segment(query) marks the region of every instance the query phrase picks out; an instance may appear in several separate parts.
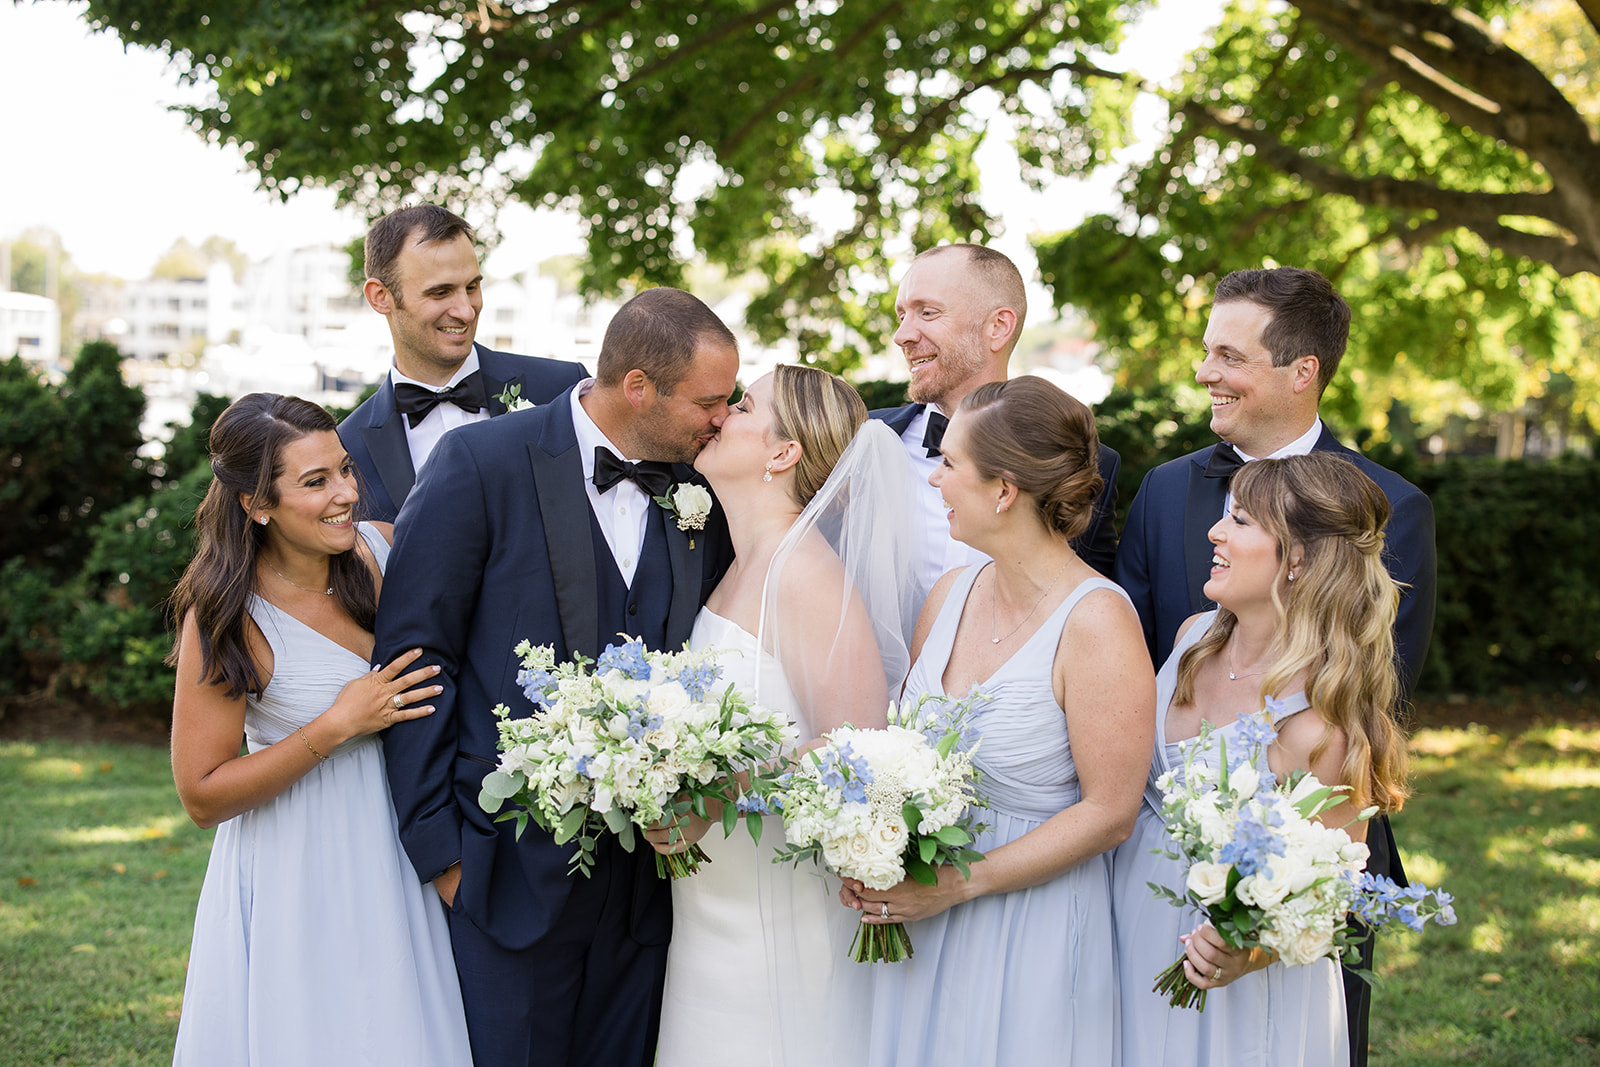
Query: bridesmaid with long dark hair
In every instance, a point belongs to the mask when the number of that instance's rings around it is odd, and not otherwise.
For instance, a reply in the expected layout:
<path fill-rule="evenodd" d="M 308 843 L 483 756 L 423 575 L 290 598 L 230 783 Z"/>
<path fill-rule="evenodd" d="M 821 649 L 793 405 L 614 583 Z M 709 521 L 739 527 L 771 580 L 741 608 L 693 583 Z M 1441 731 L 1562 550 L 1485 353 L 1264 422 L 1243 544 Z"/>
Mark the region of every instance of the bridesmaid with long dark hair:
<path fill-rule="evenodd" d="M 434 890 L 420 884 L 399 846 L 377 730 L 430 713 L 435 668 L 407 671 L 418 650 L 370 669 L 373 623 L 389 541 L 389 527 L 356 522 L 359 493 L 354 470 L 326 410 L 296 397 L 257 393 L 240 398 L 221 415 L 209 434 L 213 480 L 196 515 L 198 548 L 170 604 L 179 633 L 168 661 L 177 667 L 172 734 L 173 773 L 180 799 L 196 825 L 217 830 L 197 911 L 174 1064 L 430 1064 L 471 1062 L 446 920 Z"/>

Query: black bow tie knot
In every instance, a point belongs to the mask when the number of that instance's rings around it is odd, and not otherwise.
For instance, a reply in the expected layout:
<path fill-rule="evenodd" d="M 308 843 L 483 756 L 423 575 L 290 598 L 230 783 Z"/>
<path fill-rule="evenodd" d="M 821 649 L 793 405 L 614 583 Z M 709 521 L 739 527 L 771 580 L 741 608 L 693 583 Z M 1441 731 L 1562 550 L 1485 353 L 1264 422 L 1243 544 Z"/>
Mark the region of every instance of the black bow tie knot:
<path fill-rule="evenodd" d="M 1205 468 L 1205 477 L 1223 479 L 1225 487 L 1231 485 L 1232 478 L 1245 463 L 1236 450 L 1230 445 L 1224 442 L 1215 446 Z"/>
<path fill-rule="evenodd" d="M 487 399 L 480 373 L 475 371 L 450 388 L 437 390 L 410 383 L 396 383 L 394 390 L 396 411 L 406 416 L 410 428 L 414 428 L 440 403 L 452 404 L 469 413 L 475 413 L 487 407 Z"/>
<path fill-rule="evenodd" d="M 929 458 L 940 456 L 943 438 L 948 426 L 948 417 L 936 410 L 929 410 L 924 438 L 922 444 Z"/>
<path fill-rule="evenodd" d="M 594 456 L 594 467 L 593 482 L 598 492 L 603 494 L 623 480 L 631 480 L 651 498 L 666 494 L 673 482 L 673 474 L 668 464 L 652 461 L 626 462 L 605 446 L 596 446 Z"/>

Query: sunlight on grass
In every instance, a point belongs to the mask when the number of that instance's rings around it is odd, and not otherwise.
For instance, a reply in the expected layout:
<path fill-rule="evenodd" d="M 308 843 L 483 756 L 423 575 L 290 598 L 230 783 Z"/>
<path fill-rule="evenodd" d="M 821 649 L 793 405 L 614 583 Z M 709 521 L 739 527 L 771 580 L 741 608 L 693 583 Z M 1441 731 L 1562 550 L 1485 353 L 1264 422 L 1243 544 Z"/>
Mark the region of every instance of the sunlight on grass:
<path fill-rule="evenodd" d="M 1475 724 L 1466 729 L 1427 729 L 1418 731 L 1411 739 L 1409 749 L 1416 756 L 1445 758 L 1476 754 L 1499 746 L 1502 740 L 1498 735 L 1490 734 L 1485 727 Z"/>
<path fill-rule="evenodd" d="M 1442 885 L 1448 890 L 1447 879 L 1447 868 L 1442 862 L 1425 852 L 1406 850 L 1403 854 L 1403 862 L 1407 878 L 1412 882 L 1420 882 L 1431 887 L 1438 887 Z"/>
<path fill-rule="evenodd" d="M 58 758 L 45 758 L 34 760 L 24 765 L 20 771 L 24 780 L 41 783 L 74 781 L 82 779 L 92 770 L 80 761 Z"/>
<path fill-rule="evenodd" d="M 1577 729 L 1561 726 L 1550 726 L 1530 729 L 1522 735 L 1524 742 L 1545 745 L 1563 753 L 1587 750 L 1600 755 L 1600 729 Z"/>
<path fill-rule="evenodd" d="M 1567 936 L 1600 938 L 1600 897 L 1587 896 L 1579 898 L 1548 902 L 1540 907 L 1536 914 L 1536 922 L 1541 929 Z M 1589 950 L 1592 955 L 1599 946 L 1592 941 Z"/>
<path fill-rule="evenodd" d="M 1488 920 L 1473 927 L 1471 934 L 1471 945 L 1474 951 L 1489 954 L 1498 954 L 1504 951 L 1507 934 L 1505 929 L 1494 920 Z"/>
<path fill-rule="evenodd" d="M 187 822 L 183 814 L 172 814 L 153 818 L 140 825 L 122 826 L 107 825 L 55 832 L 50 836 L 59 843 L 70 845 L 82 845 L 135 842 L 170 837 L 175 829 Z"/>
<path fill-rule="evenodd" d="M 1582 788 L 1600 788 L 1600 766 L 1581 766 L 1568 764 L 1563 766 L 1533 765 L 1509 770 L 1503 775 L 1507 785 L 1543 790 Z"/>

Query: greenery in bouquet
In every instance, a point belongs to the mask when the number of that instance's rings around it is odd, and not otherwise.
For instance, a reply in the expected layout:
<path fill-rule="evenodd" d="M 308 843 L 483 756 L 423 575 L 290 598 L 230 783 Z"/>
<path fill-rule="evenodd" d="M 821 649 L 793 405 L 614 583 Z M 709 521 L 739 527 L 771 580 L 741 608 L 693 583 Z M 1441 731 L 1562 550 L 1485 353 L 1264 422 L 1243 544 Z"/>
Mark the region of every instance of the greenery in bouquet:
<path fill-rule="evenodd" d="M 484 779 L 478 803 L 500 821 L 514 818 L 519 839 L 530 819 L 559 843 L 578 842 L 570 870 L 589 875 L 600 834 L 610 832 L 628 852 L 634 850 L 637 830 L 668 825 L 676 839 L 678 823 L 691 812 L 707 818 L 709 800 L 723 803 L 727 828 L 733 824 L 741 777 L 756 773 L 795 740 L 795 726 L 784 714 L 749 703 L 731 684 L 718 690 L 722 672 L 715 650 L 669 653 L 646 650 L 638 639 L 608 646 L 596 662 L 580 655 L 557 666 L 552 648 L 523 641 L 514 648 L 522 664 L 517 681 L 536 711 L 518 718 L 503 703 L 493 710 L 499 721 L 499 764 Z M 658 871 L 676 878 L 691 874 L 707 859 L 697 845 L 683 852 L 657 858 Z"/>
<path fill-rule="evenodd" d="M 1419 931 L 1427 918 L 1445 926 L 1455 921 L 1451 895 L 1418 884 L 1402 889 L 1390 880 L 1366 874 L 1367 845 L 1352 840 L 1344 829 L 1322 825 L 1315 817 L 1340 803 L 1348 786 L 1325 786 L 1309 773 L 1297 772 L 1280 784 L 1259 757 L 1277 734 L 1265 717 L 1254 716 L 1241 721 L 1233 758 L 1225 741 L 1206 723 L 1198 740 L 1185 751 L 1182 775 L 1171 770 L 1157 782 L 1163 793 L 1162 815 L 1173 846 L 1164 854 L 1187 865 L 1183 894 L 1152 882 L 1149 888 L 1175 905 L 1197 907 L 1226 942 L 1236 948 L 1262 947 L 1288 966 L 1305 965 L 1328 956 L 1356 963 L 1360 949 L 1346 922 L 1352 911 L 1375 929 L 1397 919 Z M 1207 994 L 1188 981 L 1183 954 L 1156 978 L 1154 990 L 1168 995 L 1173 1006 L 1204 1009 Z M 1220 756 L 1215 767 L 1199 757 L 1215 746 Z M 1359 812 L 1357 822 L 1372 817 L 1376 807 Z M 1277 701 L 1267 698 L 1269 715 Z"/>
<path fill-rule="evenodd" d="M 795 757 L 767 796 L 752 795 L 744 800 L 745 810 L 774 810 L 783 816 L 787 844 L 774 861 L 818 860 L 837 874 L 857 879 L 872 889 L 888 889 L 908 877 L 929 885 L 936 884 L 938 864 L 953 864 L 967 877 L 970 864 L 983 856 L 969 846 L 982 827 L 974 824 L 973 809 L 984 805 L 975 788 L 980 774 L 973 762 L 974 745 L 968 723 L 971 709 L 985 697 L 976 692 L 960 702 L 926 696 L 909 708 L 891 706 L 886 729 L 859 729 L 847 724 L 828 733 L 820 746 Z M 914 954 L 904 924 L 862 924 L 849 949 L 855 962 L 898 962 Z"/>

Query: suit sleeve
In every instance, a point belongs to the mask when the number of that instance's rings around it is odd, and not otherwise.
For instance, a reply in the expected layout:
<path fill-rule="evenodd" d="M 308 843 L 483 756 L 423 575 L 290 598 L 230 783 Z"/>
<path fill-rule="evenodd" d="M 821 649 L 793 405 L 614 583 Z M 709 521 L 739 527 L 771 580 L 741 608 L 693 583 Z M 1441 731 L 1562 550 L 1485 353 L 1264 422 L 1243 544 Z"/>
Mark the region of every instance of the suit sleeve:
<path fill-rule="evenodd" d="M 1386 562 L 1393 577 L 1403 584 L 1395 629 L 1397 650 L 1402 666 L 1402 685 L 1408 695 L 1419 677 L 1431 642 L 1436 606 L 1436 548 L 1433 510 L 1429 498 L 1419 490 L 1406 495 L 1393 509 L 1386 532 Z"/>
<path fill-rule="evenodd" d="M 459 685 L 468 652 L 466 645 L 489 550 L 487 490 L 473 456 L 454 433 L 444 435 L 397 519 L 395 540 L 384 581 L 376 629 L 376 657 L 384 664 L 411 647 L 424 650 L 414 668 L 433 663 L 442 668 L 436 680 L 444 691 L 432 699 L 434 714 L 392 726 L 384 735 L 385 757 L 401 841 L 422 881 L 429 881 L 461 858 L 461 815 L 452 786 L 459 736 Z"/>
<path fill-rule="evenodd" d="M 1127 593 L 1138 615 L 1150 655 L 1155 661 L 1155 608 L 1149 568 L 1149 546 L 1146 535 L 1146 511 L 1151 495 L 1151 473 L 1146 475 L 1130 507 L 1120 541 L 1116 547 L 1112 578 Z"/>
<path fill-rule="evenodd" d="M 1120 455 L 1110 447 L 1102 446 L 1099 451 L 1099 471 L 1103 480 L 1103 487 L 1094 504 L 1091 525 L 1073 546 L 1085 563 L 1107 577 L 1112 575 L 1117 547 L 1115 524 L 1116 480 L 1120 464 Z"/>

